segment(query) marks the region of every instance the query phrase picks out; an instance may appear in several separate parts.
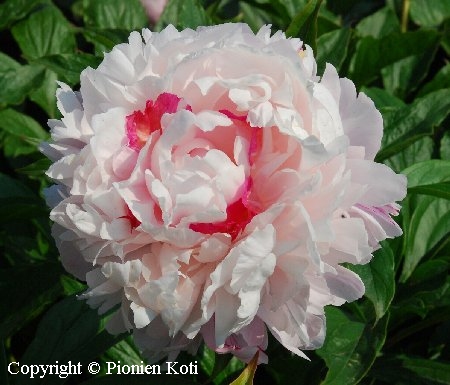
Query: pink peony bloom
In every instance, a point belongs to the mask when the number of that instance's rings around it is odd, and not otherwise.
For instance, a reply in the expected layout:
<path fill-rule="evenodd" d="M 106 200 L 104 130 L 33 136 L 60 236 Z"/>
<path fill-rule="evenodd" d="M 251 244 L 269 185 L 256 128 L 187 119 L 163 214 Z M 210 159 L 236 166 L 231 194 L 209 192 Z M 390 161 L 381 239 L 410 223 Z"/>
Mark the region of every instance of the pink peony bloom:
<path fill-rule="evenodd" d="M 145 9 L 149 18 L 150 22 L 154 24 L 158 21 L 168 1 L 169 0 L 141 0 L 141 2 Z"/>
<path fill-rule="evenodd" d="M 150 360 L 173 359 L 182 349 L 194 353 L 202 341 L 221 354 L 229 352 L 247 362 L 259 350 L 260 362 L 265 362 L 268 331 L 291 352 L 306 358 L 302 350 L 320 348 L 325 336 L 324 306 L 356 300 L 364 294 L 364 283 L 341 263 L 366 264 L 381 240 L 398 236 L 402 231 L 391 218 L 400 209 L 396 203 L 406 195 L 406 178 L 373 161 L 382 137 L 382 117 L 368 97 L 356 91 L 352 81 L 339 78 L 334 67 L 328 64 L 322 78 L 318 78 L 312 50 L 297 39 L 288 39 L 280 31 L 271 36 L 269 27 L 264 27 L 255 35 L 246 24 L 228 24 L 179 32 L 171 25 L 158 34 L 145 30 L 131 33 L 128 43 L 117 45 L 96 69 L 88 68 L 81 73 L 81 88 L 77 93 L 61 82 L 57 95 L 62 119 L 49 121 L 53 141 L 42 145 L 42 151 L 55 162 L 46 173 L 57 183 L 47 191 L 56 242 L 65 268 L 90 286 L 82 297 L 102 313 L 118 306 L 107 327 L 113 333 L 132 330 L 137 344 Z"/>

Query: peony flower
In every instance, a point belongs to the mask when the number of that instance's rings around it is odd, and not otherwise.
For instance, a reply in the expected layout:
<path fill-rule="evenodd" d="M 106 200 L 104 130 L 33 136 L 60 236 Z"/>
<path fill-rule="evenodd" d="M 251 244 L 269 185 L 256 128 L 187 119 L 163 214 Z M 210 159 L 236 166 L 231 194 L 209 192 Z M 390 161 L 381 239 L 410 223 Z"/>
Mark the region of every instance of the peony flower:
<path fill-rule="evenodd" d="M 152 24 L 155 24 L 159 19 L 166 5 L 168 0 L 141 0 L 141 2 L 147 13 L 149 19 Z"/>
<path fill-rule="evenodd" d="M 328 64 L 321 79 L 317 75 L 313 51 L 298 39 L 288 39 L 280 31 L 271 36 L 268 25 L 255 34 L 244 24 L 228 24 L 178 32 L 172 25 L 158 33 L 132 32 L 127 43 L 116 46 L 96 69 L 88 68 L 81 73 L 81 89 L 75 92 L 61 82 L 57 94 L 61 120 L 50 120 L 52 141 L 42 145 L 42 151 L 54 162 L 46 174 L 56 182 L 46 193 L 54 223 L 53 232 L 65 268 L 90 287 L 82 297 L 102 314 L 117 307 L 107 326 L 112 333 L 132 331 L 137 345 L 150 360 L 174 359 L 180 351 L 195 352 L 202 341 L 219 353 L 230 353 L 247 362 L 259 350 L 260 362 L 267 362 L 266 349 L 268 332 L 294 354 L 305 357 L 303 350 L 321 347 L 325 334 L 324 306 L 357 300 L 365 293 L 360 277 L 340 264 L 366 264 L 381 240 L 401 235 L 401 230 L 391 217 L 399 212 L 397 202 L 406 195 L 406 178 L 373 161 L 382 137 L 382 117 L 368 97 L 356 91 L 352 81 L 340 78 L 333 66 Z"/>

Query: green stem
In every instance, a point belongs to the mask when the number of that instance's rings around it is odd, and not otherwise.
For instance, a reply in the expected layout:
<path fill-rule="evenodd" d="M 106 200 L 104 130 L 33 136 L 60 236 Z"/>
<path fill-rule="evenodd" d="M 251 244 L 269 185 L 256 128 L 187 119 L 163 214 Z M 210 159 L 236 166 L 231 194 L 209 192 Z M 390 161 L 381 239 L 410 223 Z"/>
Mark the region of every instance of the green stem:
<path fill-rule="evenodd" d="M 403 0 L 402 12 L 401 29 L 402 33 L 407 32 L 408 26 L 408 20 L 410 5 L 410 0 Z"/>

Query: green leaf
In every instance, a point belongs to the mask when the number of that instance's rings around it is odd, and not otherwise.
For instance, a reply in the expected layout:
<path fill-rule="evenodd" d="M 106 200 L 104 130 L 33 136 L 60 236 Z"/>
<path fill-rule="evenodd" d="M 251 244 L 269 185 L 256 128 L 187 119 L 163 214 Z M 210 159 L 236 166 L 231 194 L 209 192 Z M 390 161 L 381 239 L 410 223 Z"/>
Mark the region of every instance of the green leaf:
<path fill-rule="evenodd" d="M 26 19 L 16 24 L 12 29 L 12 34 L 19 45 L 24 56 L 29 60 L 53 54 L 74 52 L 75 48 L 75 37 L 69 23 L 58 8 L 49 5 L 32 14 Z"/>
<path fill-rule="evenodd" d="M 440 158 L 450 160 L 450 132 L 445 132 L 443 137 L 441 140 L 439 152 L 440 152 Z"/>
<path fill-rule="evenodd" d="M 143 360 L 138 350 L 134 344 L 131 335 L 125 339 L 119 342 L 110 348 L 103 354 L 102 359 L 103 363 L 110 362 L 121 362 L 122 364 L 133 365 L 139 365 L 143 364 Z"/>
<path fill-rule="evenodd" d="M 408 285 L 408 289 L 411 289 L 412 285 L 416 286 L 419 285 L 427 284 L 427 281 L 432 283 L 432 288 L 434 288 L 434 285 L 439 284 L 438 279 L 441 275 L 446 278 L 447 273 L 450 263 L 444 260 L 440 259 L 432 259 L 424 262 L 418 265 L 418 266 L 411 275 L 409 279 Z M 445 280 L 441 284 L 445 284 Z M 414 291 L 416 288 L 414 286 Z"/>
<path fill-rule="evenodd" d="M 364 283 L 366 290 L 365 295 L 372 303 L 374 307 L 377 321 L 383 317 L 388 310 L 391 303 L 394 297 L 395 289 L 395 276 L 394 255 L 388 243 L 384 243 L 381 249 L 375 252 L 373 259 L 369 264 L 363 265 L 354 265 L 350 266 L 351 270 L 358 274 Z"/>
<path fill-rule="evenodd" d="M 388 66 L 382 69 L 382 76 L 385 89 L 397 96 L 403 99 L 418 87 L 427 75 L 431 64 L 434 58 L 438 46 L 437 45 L 430 47 L 424 47 L 424 53 L 420 55 L 410 56 Z"/>
<path fill-rule="evenodd" d="M 85 68 L 90 67 L 95 68 L 101 63 L 101 58 L 95 56 L 90 54 L 82 53 L 75 54 L 71 53 L 69 54 L 62 54 L 43 57 L 37 60 L 37 62 L 45 66 L 55 72 L 62 81 L 72 86 L 80 83 L 80 74 Z"/>
<path fill-rule="evenodd" d="M 400 329 L 397 336 L 393 336 L 390 343 L 397 342 L 421 329 L 421 324 L 425 324 L 427 328 L 430 320 L 426 318 L 431 312 L 442 322 L 444 320 L 450 320 L 450 312 L 444 310 L 450 306 L 450 278 L 447 271 L 443 273 L 437 269 L 434 273 L 434 277 L 424 282 L 420 282 L 415 286 L 411 286 L 410 280 L 417 280 L 416 276 L 421 274 L 416 272 L 419 267 L 413 272 L 407 286 L 402 291 L 401 299 L 391 306 L 393 319 L 408 319 L 408 313 L 412 313 L 421 317 L 424 320 L 406 327 L 408 329 Z M 429 261 L 423 262 L 428 263 Z"/>
<path fill-rule="evenodd" d="M 5 154 L 8 156 L 16 156 L 22 154 L 27 154 L 38 151 L 37 144 L 48 137 L 48 133 L 32 118 L 26 115 L 20 113 L 13 109 L 6 109 L 1 111 L 0 112 L 0 133 L 3 140 Z"/>
<path fill-rule="evenodd" d="M 202 347 L 200 358 L 200 366 L 207 375 L 213 380 L 216 378 L 218 374 L 222 372 L 227 366 L 231 358 L 228 354 L 216 354 L 213 350 L 209 349 L 205 344 Z M 218 383 L 215 380 L 214 383 Z"/>
<path fill-rule="evenodd" d="M 410 145 L 401 151 L 387 159 L 383 162 L 397 172 L 400 172 L 406 168 L 417 162 L 429 161 L 432 157 L 434 148 L 434 143 L 431 136 L 425 136 L 418 139 Z"/>
<path fill-rule="evenodd" d="M 75 279 L 70 276 L 63 274 L 65 275 L 61 275 L 61 284 L 64 290 L 65 295 L 68 296 L 75 294 L 79 294 L 87 289 L 87 288 L 86 284 L 84 284 Z"/>
<path fill-rule="evenodd" d="M 139 0 L 83 0 L 83 6 L 84 10 L 83 15 L 86 25 L 93 26 L 103 29 L 119 29 L 134 30 L 143 28 L 149 23 L 144 9 Z"/>
<path fill-rule="evenodd" d="M 251 29 L 255 32 L 259 30 L 263 25 L 268 24 L 272 22 L 278 24 L 278 21 L 276 16 L 270 13 L 270 11 L 261 7 L 257 7 L 249 3 L 241 2 L 239 6 L 241 14 L 243 15 L 243 21 L 249 25 Z"/>
<path fill-rule="evenodd" d="M 418 186 L 408 189 L 408 193 L 413 193 L 433 196 L 450 200 L 450 182 L 446 182 L 442 183 L 432 184 L 430 185 Z"/>
<path fill-rule="evenodd" d="M 351 30 L 348 28 L 341 28 L 321 35 L 317 40 L 317 52 L 316 59 L 318 66 L 318 73 L 322 74 L 325 68 L 325 64 L 329 63 L 336 67 L 338 73 L 346 57 L 351 36 Z M 335 48 L 339 46 L 339 50 Z"/>
<path fill-rule="evenodd" d="M 246 23 L 256 32 L 265 24 L 271 24 L 276 28 L 280 28 L 284 30 L 286 25 L 289 24 L 293 16 L 290 12 L 288 8 L 292 8 L 296 4 L 287 4 L 291 0 L 246 0 L 248 1 L 238 3 L 241 15 L 237 16 L 240 20 Z M 305 0 L 298 0 L 300 1 L 292 0 L 297 2 L 297 9 L 301 9 L 307 1 Z"/>
<path fill-rule="evenodd" d="M 11 335 L 17 330 L 40 314 L 44 309 L 62 293 L 62 289 L 59 280 L 59 275 L 61 271 L 61 267 L 59 263 L 43 263 L 24 266 L 18 266 L 12 269 L 4 269 L 0 270 L 0 288 L 2 292 L 8 294 L 1 297 L 0 304 L 0 339 L 4 339 Z"/>
<path fill-rule="evenodd" d="M 12 23 L 25 17 L 32 11 L 42 4 L 47 4 L 49 0 L 5 0 L 0 6 L 0 29 L 2 29 L 10 26 Z"/>
<path fill-rule="evenodd" d="M 268 371 L 273 379 L 270 383 L 281 385 L 288 384 L 301 384 L 316 385 L 321 382 L 324 366 L 322 360 L 318 358 L 314 352 L 305 352 L 307 356 L 312 360 L 309 361 L 301 358 L 291 353 L 279 343 L 269 348 L 269 360 L 270 364 L 263 367 L 264 370 Z"/>
<path fill-rule="evenodd" d="M 319 37 L 326 33 L 330 32 L 334 30 L 342 27 L 342 19 L 336 15 L 331 12 L 324 6 L 320 9 L 317 21 L 317 33 Z"/>
<path fill-rule="evenodd" d="M 220 384 L 224 378 L 228 377 L 236 371 L 237 368 L 233 367 L 231 360 L 234 358 L 228 354 L 217 354 L 213 351 L 211 351 L 214 356 L 214 365 L 211 373 L 209 378 L 212 378 L 216 384 Z"/>
<path fill-rule="evenodd" d="M 402 172 L 408 177 L 408 192 L 410 193 L 430 195 L 441 198 L 450 199 L 450 161 L 434 159 L 414 164 Z"/>
<path fill-rule="evenodd" d="M 44 74 L 44 78 L 40 87 L 31 92 L 29 96 L 31 100 L 40 106 L 47 114 L 50 118 L 55 118 L 57 114 L 56 94 L 57 84 L 57 77 L 56 73 L 47 69 Z"/>
<path fill-rule="evenodd" d="M 375 327 L 359 322 L 354 321 L 345 314 L 341 309 L 334 307 L 326 307 L 327 332 L 326 339 L 322 348 L 317 350 L 317 354 L 325 360 L 329 371 L 321 385 L 350 385 L 357 384 L 364 376 L 370 368 L 383 345 L 385 340 L 388 321 L 387 315 L 379 321 Z"/>
<path fill-rule="evenodd" d="M 384 383 L 422 385 L 431 385 L 450 384 L 450 363 L 429 359 L 401 356 L 398 357 L 384 357 L 377 362 L 376 367 L 373 373 L 375 378 L 382 380 Z"/>
<path fill-rule="evenodd" d="M 445 199 L 426 196 L 419 203 L 412 215 L 410 223 L 405 234 L 406 238 L 405 258 L 403 268 L 400 279 L 401 282 L 405 282 L 409 277 L 417 265 L 427 252 L 433 248 L 441 239 L 445 235 L 450 232 L 450 201 Z"/>
<path fill-rule="evenodd" d="M 322 0 L 309 0 L 305 7 L 294 17 L 291 23 L 288 27 L 286 31 L 286 36 L 291 37 L 298 37 L 306 44 L 310 45 L 314 52 L 316 52 L 317 24 L 317 19 Z"/>
<path fill-rule="evenodd" d="M 441 44 L 442 47 L 447 54 L 448 55 L 450 55 L 450 18 L 443 23 L 443 34 Z"/>
<path fill-rule="evenodd" d="M 307 4 L 308 0 L 279 0 L 279 3 L 283 5 L 287 12 L 290 17 L 293 18 L 298 12 L 298 11 L 302 8 Z"/>
<path fill-rule="evenodd" d="M 381 38 L 395 32 L 400 32 L 400 23 L 394 11 L 389 7 L 387 6 L 382 8 L 376 12 L 368 16 L 359 22 L 356 28 L 357 33 L 362 37 L 369 36 L 376 38 Z"/>
<path fill-rule="evenodd" d="M 32 218 L 44 218 L 48 217 L 48 210 L 44 204 L 44 203 L 36 199 L 32 200 L 24 197 L 10 197 L 6 198 L 0 198 L 0 225 L 7 225 L 10 221 L 21 222 L 29 220 Z"/>
<path fill-rule="evenodd" d="M 227 366 L 215 377 L 214 382 L 217 384 L 221 384 L 228 383 L 228 381 L 231 377 L 235 377 L 236 373 L 240 372 L 244 369 L 245 365 L 244 363 L 235 357 L 232 357 L 229 361 Z M 225 358 L 219 358 L 219 360 L 223 360 Z"/>
<path fill-rule="evenodd" d="M 166 25 L 172 24 L 181 29 L 190 28 L 196 29 L 198 26 L 211 25 L 212 21 L 202 6 L 199 0 L 186 0 L 182 1 L 174 0 L 169 0 L 162 14 L 155 27 L 156 30 L 162 30 Z"/>
<path fill-rule="evenodd" d="M 64 363 L 68 362 L 86 364 L 92 360 L 125 337 L 125 335 L 113 336 L 104 330 L 103 322 L 97 314 L 96 310 L 90 309 L 84 302 L 79 300 L 74 296 L 70 296 L 53 306 L 45 315 L 39 325 L 34 339 L 28 347 L 20 361 L 20 365 L 43 364 L 53 364 L 57 361 Z M 33 383 L 51 385 L 64 383 L 66 379 L 55 376 L 48 376 L 37 380 Z M 16 375 L 16 385 L 28 384 L 30 379 L 26 376 Z M 82 366 L 83 372 L 87 372 L 86 366 Z"/>
<path fill-rule="evenodd" d="M 362 92 L 372 99 L 378 109 L 385 107 L 404 107 L 405 103 L 403 101 L 384 89 L 375 87 L 365 88 L 367 87 L 362 87 L 361 92 Z"/>
<path fill-rule="evenodd" d="M 431 81 L 425 84 L 421 90 L 419 91 L 418 96 L 423 96 L 431 92 L 441 89 L 446 88 L 450 88 L 450 62 L 443 67 L 436 73 Z"/>
<path fill-rule="evenodd" d="M 253 383 L 253 379 L 257 368 L 259 352 L 258 350 L 255 355 L 243 371 L 236 380 L 235 380 L 229 385 L 252 385 Z"/>
<path fill-rule="evenodd" d="M 95 54 L 100 57 L 103 57 L 103 53 L 111 51 L 114 46 L 124 42 L 128 39 L 130 32 L 124 29 L 109 29 L 87 28 L 87 27 L 82 29 L 83 35 L 88 42 L 94 44 L 95 48 Z"/>
<path fill-rule="evenodd" d="M 15 266 L 46 262 L 48 259 L 55 260 L 57 255 L 54 247 L 49 248 L 49 242 L 53 243 L 50 233 L 50 229 L 48 225 L 48 212 L 45 208 L 44 202 L 30 203 L 37 199 L 32 196 L 30 202 L 27 207 L 29 210 L 23 213 L 19 213 L 18 217 L 14 216 L 14 208 L 19 205 L 14 202 L 14 198 L 6 199 L 0 197 L 0 206 L 1 204 L 0 215 L 10 217 L 8 220 L 0 219 L 0 246 L 4 260 L 3 265 Z M 44 211 L 42 217 L 38 219 L 33 209 Z M 8 202 L 12 205 L 12 210 L 5 206 L 3 202 Z M 25 198 L 15 198 L 22 202 Z M 23 206 L 28 205 L 25 202 Z"/>
<path fill-rule="evenodd" d="M 207 347 L 204 343 L 201 348 L 199 355 L 198 353 L 200 367 L 206 374 L 210 379 L 215 366 L 216 353 L 212 350 Z"/>
<path fill-rule="evenodd" d="M 32 190 L 31 190 L 25 185 L 19 181 L 7 175 L 0 173 L 0 199 L 7 198 L 17 198 L 21 197 L 32 200 L 36 199 L 36 197 Z"/>
<path fill-rule="evenodd" d="M 383 115 L 385 122 L 385 130 L 382 143 L 382 148 L 375 158 L 378 163 L 398 153 L 406 148 L 419 139 L 432 134 L 432 129 L 442 123 L 442 122 L 450 112 L 450 89 L 444 89 L 429 94 L 422 98 L 418 98 L 410 105 L 397 109 Z"/>
<path fill-rule="evenodd" d="M 413 21 L 417 24 L 421 26 L 428 27 L 433 27 L 437 26 L 442 23 L 445 19 L 450 17 L 450 2 L 447 0 L 411 0 L 410 12 L 410 16 Z"/>
<path fill-rule="evenodd" d="M 406 169 L 401 172 L 408 177 L 408 188 L 427 185 L 432 185 L 441 182 L 450 181 L 450 160 L 440 160 L 434 159 L 423 162 L 417 163 Z"/>
<path fill-rule="evenodd" d="M 422 378 L 427 380 L 434 381 L 441 384 L 450 384 L 450 363 L 439 362 L 427 359 L 415 358 L 404 358 L 402 361 L 402 367 L 406 368 L 412 372 L 416 375 Z"/>
<path fill-rule="evenodd" d="M 440 36 L 436 31 L 430 30 L 418 30 L 418 31 L 403 33 L 394 33 L 379 39 L 368 36 L 360 40 L 351 64 L 350 78 L 355 82 L 357 86 L 367 85 L 377 78 L 381 69 L 402 59 L 412 56 L 425 55 L 425 51 L 429 53 L 435 51 L 439 43 Z"/>
<path fill-rule="evenodd" d="M 13 135 L 23 139 L 25 142 L 29 138 L 40 140 L 48 139 L 48 133 L 43 129 L 39 123 L 29 116 L 20 113 L 13 109 L 6 109 L 1 111 L 0 112 L 0 127 L 6 132 L 11 135 Z"/>
<path fill-rule="evenodd" d="M 1 173 L 0 176 L 0 226 L 4 226 L 8 230 L 21 232 L 14 236 L 18 239 L 25 234 L 25 239 L 31 235 L 25 233 L 26 227 L 33 219 L 42 218 L 48 218 L 48 210 L 42 199 L 21 182 Z M 25 244 L 22 244 L 22 254 L 29 252 L 25 248 Z M 15 230 L 14 226 L 19 224 L 21 228 Z M 33 232 L 33 237 L 36 237 Z"/>
<path fill-rule="evenodd" d="M 212 381 L 216 384 L 222 384 L 226 379 L 230 377 L 237 372 L 242 370 L 245 365 L 230 354 L 218 354 L 214 351 L 210 349 L 204 344 L 201 349 L 200 357 L 199 364 L 201 368 Z"/>
<path fill-rule="evenodd" d="M 2 253 L 5 258 L 15 255 L 16 257 L 10 263 L 15 265 L 19 261 L 28 263 L 33 259 L 43 259 L 34 254 L 46 251 L 38 248 L 39 238 L 36 238 L 36 225 L 40 224 L 30 222 L 38 217 L 48 218 L 48 211 L 43 201 L 37 195 L 21 182 L 1 173 L 0 175 L 0 230 L 4 229 L 0 242 L 2 249 Z"/>
<path fill-rule="evenodd" d="M 377 10 L 379 7 L 380 2 L 372 0 L 327 0 L 327 8 L 336 14 L 341 16 L 343 20 L 343 25 L 347 26 L 354 25 L 358 21 Z"/>
<path fill-rule="evenodd" d="M 41 66 L 37 65 L 23 65 L 25 66 L 20 66 L 13 69 L 2 71 L 0 68 L 0 107 L 3 105 L 13 104 L 14 105 L 22 103 L 26 96 L 31 92 L 39 87 L 43 81 L 45 69 Z"/>
<path fill-rule="evenodd" d="M 13 71 L 18 69 L 20 68 L 20 64 L 15 60 L 9 56 L 1 52 L 0 53 L 0 74 L 2 74 L 9 71 Z"/>
<path fill-rule="evenodd" d="M 272 22 L 273 25 L 280 26 L 288 24 L 296 13 L 295 8 L 300 9 L 307 3 L 307 0 L 246 0 L 247 10 L 253 9 L 253 12 L 258 13 L 265 19 Z M 242 2 L 239 6 L 242 12 L 242 6 L 246 3 Z M 246 17 L 251 15 L 247 14 L 243 21 L 247 22 Z M 258 29 L 263 25 L 259 25 L 257 29 Z M 294 14 L 291 13 L 293 10 Z"/>

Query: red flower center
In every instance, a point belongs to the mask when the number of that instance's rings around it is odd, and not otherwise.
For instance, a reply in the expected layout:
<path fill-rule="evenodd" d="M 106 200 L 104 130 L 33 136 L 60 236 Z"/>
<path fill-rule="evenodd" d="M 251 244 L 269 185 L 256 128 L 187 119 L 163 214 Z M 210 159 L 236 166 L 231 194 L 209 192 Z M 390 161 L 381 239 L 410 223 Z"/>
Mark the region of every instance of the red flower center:
<path fill-rule="evenodd" d="M 166 113 L 175 113 L 178 109 L 181 98 L 173 94 L 167 93 L 161 93 L 155 101 L 151 100 L 147 100 L 145 109 L 142 111 L 135 111 L 126 117 L 126 131 L 130 147 L 136 150 L 140 150 L 145 144 L 148 138 L 153 132 L 162 130 L 161 123 L 162 116 Z M 191 110 L 189 106 L 185 106 L 187 110 Z"/>
<path fill-rule="evenodd" d="M 165 113 L 174 113 L 181 109 L 191 110 L 190 106 L 184 104 L 180 105 L 182 99 L 175 95 L 170 93 L 163 93 L 158 96 L 156 100 L 148 100 L 143 111 L 138 110 L 134 112 L 126 117 L 126 132 L 128 140 L 128 146 L 138 151 L 144 146 L 151 134 L 158 131 L 162 133 L 161 119 Z M 213 223 L 191 223 L 189 228 L 193 230 L 204 234 L 229 233 L 233 240 L 238 236 L 257 213 L 255 209 L 249 206 L 249 197 L 252 185 L 252 180 L 250 176 L 244 182 L 243 191 L 240 197 L 228 206 L 226 210 L 227 217 L 224 221 Z M 219 111 L 233 120 L 235 124 L 248 133 L 250 140 L 250 147 L 248 152 L 249 162 L 252 165 L 261 147 L 261 129 L 250 127 L 246 121 L 246 116 L 238 116 L 227 110 Z M 131 228 L 134 229 L 141 224 L 128 208 L 128 214 L 124 217 L 130 221 Z M 161 209 L 155 206 L 155 216 L 161 219 Z"/>
<path fill-rule="evenodd" d="M 228 205 L 226 210 L 227 216 L 226 220 L 214 223 L 191 223 L 189 229 L 205 234 L 224 233 L 229 233 L 233 241 L 244 230 L 247 225 L 258 212 L 255 208 L 250 206 L 249 198 L 252 186 L 252 180 L 249 176 L 245 181 L 242 195 L 239 199 Z M 226 110 L 219 111 L 226 115 L 241 127 L 250 131 L 250 144 L 248 154 L 249 164 L 252 166 L 262 146 L 262 129 L 250 127 L 246 121 L 246 116 L 238 116 Z"/>
<path fill-rule="evenodd" d="M 233 240 L 237 237 L 257 213 L 256 211 L 251 208 L 248 201 L 251 185 L 251 180 L 250 178 L 246 180 L 245 185 L 244 192 L 240 198 L 233 203 L 229 204 L 226 211 L 227 213 L 227 217 L 224 221 L 213 223 L 191 223 L 189 227 L 190 229 L 204 234 L 225 233 L 230 234 Z"/>

